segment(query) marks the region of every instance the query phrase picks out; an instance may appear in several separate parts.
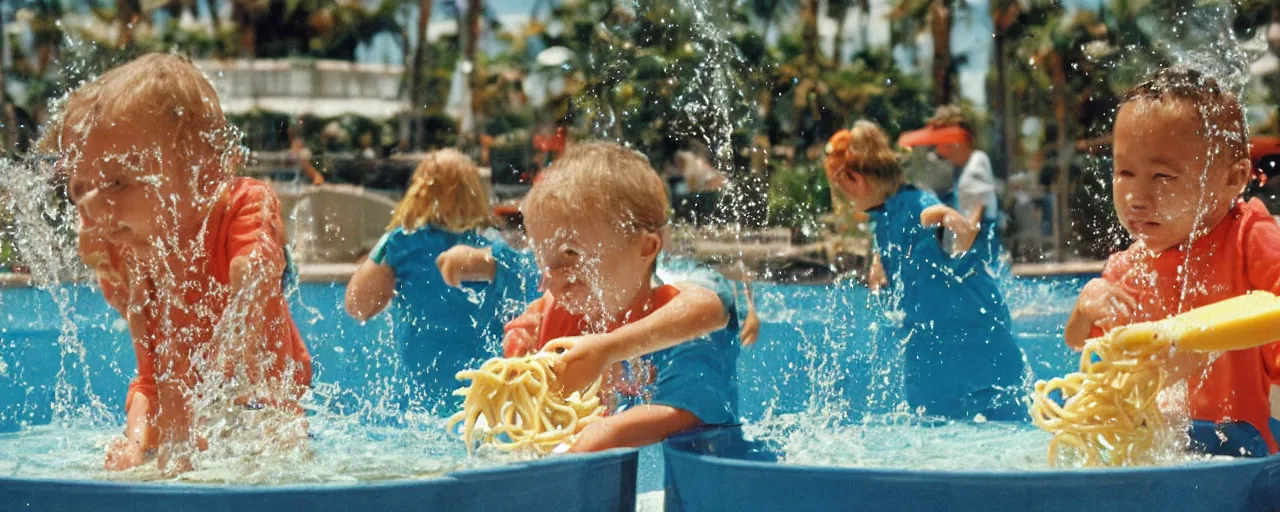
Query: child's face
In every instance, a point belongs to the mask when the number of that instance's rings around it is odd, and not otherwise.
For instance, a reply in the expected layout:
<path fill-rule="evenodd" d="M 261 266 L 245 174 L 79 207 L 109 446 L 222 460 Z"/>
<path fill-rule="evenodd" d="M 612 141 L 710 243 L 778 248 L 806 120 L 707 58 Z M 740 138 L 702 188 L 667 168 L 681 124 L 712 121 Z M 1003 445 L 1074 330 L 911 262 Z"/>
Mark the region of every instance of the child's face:
<path fill-rule="evenodd" d="M 827 175 L 829 184 L 845 198 L 856 212 L 864 212 L 869 208 L 877 205 L 876 189 L 868 178 L 861 174 L 855 173 L 832 173 L 828 170 Z M 881 202 L 884 198 L 879 198 Z"/>
<path fill-rule="evenodd" d="M 68 194 L 80 213 L 83 229 L 99 230 L 99 236 L 111 243 L 130 246 L 139 254 L 151 254 L 151 249 L 168 236 L 184 236 L 190 230 L 196 208 L 195 183 L 198 174 L 186 164 L 196 160 L 183 155 L 173 134 L 165 129 L 166 123 L 139 121 L 143 122 L 119 122 L 90 130 L 62 160 L 69 170 Z"/>
<path fill-rule="evenodd" d="M 957 167 L 965 165 L 972 150 L 971 143 L 967 142 L 942 144 L 934 147 L 934 152 L 941 158 L 947 161 L 952 165 Z"/>
<path fill-rule="evenodd" d="M 1222 217 L 1242 190 L 1249 173 L 1249 160 L 1233 163 L 1227 158 L 1211 158 L 1212 146 L 1201 134 L 1204 127 L 1193 106 L 1184 102 L 1156 102 L 1139 100 L 1124 105 L 1118 113 L 1114 133 L 1114 164 L 1113 189 L 1115 206 L 1120 222 L 1131 235 L 1151 250 L 1161 252 L 1178 246 L 1190 240 L 1195 230 L 1207 230 Z"/>
<path fill-rule="evenodd" d="M 627 224 L 614 221 L 609 216 L 598 213 L 571 212 L 566 208 L 549 205 L 530 209 L 525 220 L 526 229 L 539 266 L 543 273 L 547 290 L 555 297 L 557 303 L 571 313 L 606 318 L 625 310 L 640 291 L 650 286 L 651 270 L 661 246 L 660 236 L 656 233 L 641 231 Z"/>

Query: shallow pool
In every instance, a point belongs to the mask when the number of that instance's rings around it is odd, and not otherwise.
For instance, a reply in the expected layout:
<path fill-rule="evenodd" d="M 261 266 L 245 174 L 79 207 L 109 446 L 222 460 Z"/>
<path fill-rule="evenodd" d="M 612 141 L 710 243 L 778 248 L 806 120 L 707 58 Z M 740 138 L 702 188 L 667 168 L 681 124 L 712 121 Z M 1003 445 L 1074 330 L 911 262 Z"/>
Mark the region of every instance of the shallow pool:
<path fill-rule="evenodd" d="M 23 287 L 0 288 L 0 453 L 0 476 L 45 476 L 146 479 L 146 473 L 106 475 L 99 470 L 104 441 L 120 428 L 124 390 L 134 371 L 134 357 L 124 325 L 90 286 L 70 285 L 49 292 Z M 398 377 L 398 362 L 386 314 L 363 326 L 342 311 L 343 283 L 306 283 L 293 298 L 293 314 L 314 358 L 317 402 L 323 404 L 328 420 L 319 424 L 312 457 L 287 471 L 259 467 L 237 468 L 241 480 L 322 483 L 429 477 L 444 471 L 485 463 L 466 460 L 459 443 L 430 425 L 454 411 L 429 411 L 406 423 L 398 420 L 409 395 Z M 885 299 L 854 285 L 792 286 L 759 284 L 756 301 L 763 323 L 759 345 L 744 351 L 740 360 L 741 412 L 747 423 L 813 409 L 819 402 L 836 399 L 849 418 L 894 407 L 885 389 L 892 389 L 891 362 L 877 361 L 868 347 L 886 343 L 879 327 L 893 321 L 882 306 Z M 1040 376 L 1069 372 L 1076 360 L 1061 342 L 1061 327 L 1084 279 L 1074 278 L 1016 279 L 1005 284 L 1017 331 L 1031 370 Z M 656 448 L 641 452 L 640 490 L 661 488 L 660 460 Z M 186 477 L 191 480 L 218 482 L 222 477 L 215 471 Z M 66 424 L 48 425 L 55 418 L 74 418 Z M 452 390 L 427 390 L 429 394 L 443 394 Z M 323 452 L 342 451 L 340 458 Z"/>

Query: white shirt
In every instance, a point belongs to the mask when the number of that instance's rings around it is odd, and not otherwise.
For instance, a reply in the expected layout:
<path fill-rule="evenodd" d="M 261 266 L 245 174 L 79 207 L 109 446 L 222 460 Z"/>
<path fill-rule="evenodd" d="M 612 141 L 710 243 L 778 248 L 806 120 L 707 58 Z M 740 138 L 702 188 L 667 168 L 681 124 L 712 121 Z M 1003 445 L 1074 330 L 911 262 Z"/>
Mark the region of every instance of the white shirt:
<path fill-rule="evenodd" d="M 989 156 L 981 150 L 974 150 L 969 158 L 960 174 L 955 188 L 958 209 L 967 216 L 979 207 L 983 207 L 982 219 L 991 220 L 997 218 L 998 212 L 997 186 Z"/>

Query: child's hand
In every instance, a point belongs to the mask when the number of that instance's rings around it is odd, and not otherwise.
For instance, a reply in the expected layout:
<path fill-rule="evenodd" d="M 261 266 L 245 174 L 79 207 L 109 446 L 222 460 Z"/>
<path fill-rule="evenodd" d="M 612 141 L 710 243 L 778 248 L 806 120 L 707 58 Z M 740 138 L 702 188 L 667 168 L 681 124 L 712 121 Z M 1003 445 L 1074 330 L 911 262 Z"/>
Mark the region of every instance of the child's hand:
<path fill-rule="evenodd" d="M 142 443 L 122 437 L 113 440 L 107 449 L 105 464 L 104 465 L 105 469 L 115 471 L 128 469 L 142 464 L 145 460 L 146 453 Z"/>
<path fill-rule="evenodd" d="M 747 313 L 740 326 L 739 333 L 739 337 L 743 346 L 750 346 L 758 341 L 760 326 L 760 321 L 755 308 L 753 293 L 750 283 L 744 283 L 744 294 L 747 304 Z"/>
<path fill-rule="evenodd" d="M 1132 323 L 1132 319 L 1137 307 L 1136 300 L 1120 287 L 1100 278 L 1094 278 L 1081 291 L 1076 307 L 1077 313 L 1090 324 L 1108 330 L 1119 325 L 1125 325 Z"/>
<path fill-rule="evenodd" d="M 440 254 L 436 259 L 436 263 L 446 284 L 453 287 L 460 287 L 463 282 L 492 282 L 496 273 L 496 264 L 490 249 L 481 249 L 464 245 L 457 245 Z"/>
<path fill-rule="evenodd" d="M 559 353 L 559 357 L 553 367 L 559 382 L 565 394 L 585 389 L 602 376 L 612 362 L 603 348 L 600 341 L 604 335 L 586 335 L 580 336 L 560 338 L 552 341 L 543 348 L 544 352 Z"/>
<path fill-rule="evenodd" d="M 955 236 L 955 241 L 951 251 L 953 256 L 963 253 L 969 250 L 975 242 L 979 232 L 979 226 L 971 222 L 959 212 L 944 205 L 936 205 L 926 208 L 921 214 L 921 226 L 926 227 L 936 227 L 940 225 Z"/>
<path fill-rule="evenodd" d="M 868 272 L 867 283 L 868 288 L 873 292 L 878 292 L 880 288 L 888 284 L 887 276 L 878 255 L 875 255 L 870 268 Z"/>

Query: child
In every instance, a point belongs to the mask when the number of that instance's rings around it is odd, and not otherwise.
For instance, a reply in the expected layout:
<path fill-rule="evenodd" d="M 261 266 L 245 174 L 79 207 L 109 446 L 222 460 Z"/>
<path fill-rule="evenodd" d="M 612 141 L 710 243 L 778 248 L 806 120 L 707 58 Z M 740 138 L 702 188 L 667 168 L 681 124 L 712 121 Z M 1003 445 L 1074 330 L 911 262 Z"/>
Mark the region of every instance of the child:
<path fill-rule="evenodd" d="M 660 179 L 642 155 L 612 143 L 594 142 L 573 146 L 550 166 L 525 199 L 522 208 L 532 247 L 544 277 L 547 293 L 530 305 L 525 314 L 508 325 L 504 346 L 514 355 L 540 350 L 562 351 L 556 377 L 566 390 L 582 389 L 622 361 L 630 362 L 633 370 L 623 377 L 612 371 L 611 389 L 630 406 L 584 429 L 569 451 L 578 452 L 647 445 L 689 428 L 706 424 L 729 424 L 737 422 L 736 340 L 721 337 L 689 341 L 723 328 L 727 320 L 723 307 L 716 295 L 698 286 L 653 285 L 653 277 L 668 221 L 668 201 Z"/>
<path fill-rule="evenodd" d="M 935 196 L 906 184 L 904 173 L 884 133 L 874 123 L 860 121 L 850 130 L 841 130 L 830 139 L 825 166 L 830 184 L 850 201 L 854 210 L 868 212 L 874 227 L 876 253 L 904 314 L 905 364 L 904 387 L 908 404 L 930 415 L 969 419 L 979 415 L 996 421 L 1025 418 L 1025 408 L 1016 404 L 1025 372 L 1021 353 L 1012 335 L 1010 315 L 990 273 L 977 270 L 983 263 L 972 253 L 954 259 L 943 252 L 939 244 L 939 232 L 926 226 L 941 223 L 953 230 L 963 230 L 965 219 L 957 212 L 939 204 Z"/>
<path fill-rule="evenodd" d="M 167 474 L 186 470 L 196 446 L 196 400 L 213 405 L 225 400 L 247 408 L 279 410 L 296 417 L 298 396 L 310 385 L 311 361 L 286 306 L 282 281 L 287 266 L 278 201 L 268 185 L 248 178 L 234 178 L 236 148 L 214 90 L 194 66 L 183 57 L 151 53 L 109 71 L 68 96 L 63 118 L 52 126 L 45 143 L 60 152 L 60 168 L 68 174 L 67 190 L 81 217 L 82 258 L 100 272 L 104 296 L 128 319 L 139 369 L 126 394 L 127 426 L 125 436 L 109 445 L 105 467 L 121 470 L 141 464 L 150 450 L 158 448 L 159 465 Z"/>
<path fill-rule="evenodd" d="M 960 141 L 938 144 L 934 149 L 935 153 L 954 168 L 954 180 L 949 190 L 939 191 L 942 202 L 965 214 L 970 222 L 979 226 L 980 231 L 974 249 L 979 259 L 995 274 L 999 275 L 1005 271 L 1005 266 L 1001 260 L 1003 251 L 998 232 L 998 226 L 1001 222 L 995 177 L 989 156 L 983 151 L 974 147 L 972 137 L 973 131 L 970 121 L 958 106 L 946 105 L 938 108 L 928 124 L 931 129 L 959 128 L 963 135 Z"/>
<path fill-rule="evenodd" d="M 404 364 L 421 391 L 438 404 L 458 387 L 454 374 L 496 354 L 506 321 L 515 315 L 507 315 L 536 296 L 536 286 L 526 284 L 522 278 L 537 273 L 520 269 L 523 260 L 500 239 L 482 237 L 478 230 L 490 223 L 489 202 L 474 162 L 456 150 L 440 150 L 427 155 L 416 170 L 406 194 L 394 212 L 389 231 L 378 243 L 368 258 L 353 275 L 346 291 L 346 309 L 353 317 L 366 321 L 393 303 L 395 338 Z M 448 249 L 459 244 L 476 250 L 474 265 L 488 270 L 492 285 L 452 288 L 461 284 L 438 272 L 435 265 Z"/>
<path fill-rule="evenodd" d="M 1127 324 L 1160 319 L 1256 290 L 1280 293 L 1280 228 L 1260 201 L 1244 202 L 1240 197 L 1252 174 L 1244 115 L 1236 99 L 1220 89 L 1214 80 L 1192 71 L 1167 68 L 1128 92 L 1122 102 L 1114 127 L 1114 202 L 1119 221 L 1135 240 L 1131 247 L 1110 257 L 1101 277 L 1086 284 L 1065 328 L 1065 342 L 1078 350 L 1088 338 Z M 1278 450 L 1270 424 L 1270 388 L 1280 375 L 1280 345 L 1222 353 L 1205 371 L 1190 378 L 1188 387 L 1195 447 L 1212 453 L 1265 455 Z"/>

